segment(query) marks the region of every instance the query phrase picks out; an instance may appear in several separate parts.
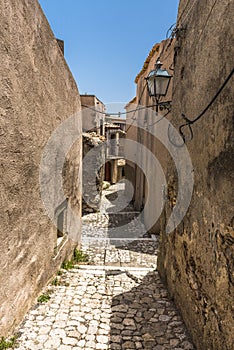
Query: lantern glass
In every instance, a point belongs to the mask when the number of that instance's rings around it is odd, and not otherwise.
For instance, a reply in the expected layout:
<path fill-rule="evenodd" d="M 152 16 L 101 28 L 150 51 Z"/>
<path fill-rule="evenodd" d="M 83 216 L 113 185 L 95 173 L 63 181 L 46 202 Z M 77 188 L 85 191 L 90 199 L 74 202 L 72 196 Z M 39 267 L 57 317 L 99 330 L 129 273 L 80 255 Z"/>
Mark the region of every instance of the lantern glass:
<path fill-rule="evenodd" d="M 163 69 L 159 68 L 156 70 L 151 71 L 146 79 L 147 79 L 147 83 L 149 95 L 152 96 L 157 97 L 164 96 L 168 93 L 167 92 L 171 77 L 173 77 L 165 70 L 161 70 Z"/>

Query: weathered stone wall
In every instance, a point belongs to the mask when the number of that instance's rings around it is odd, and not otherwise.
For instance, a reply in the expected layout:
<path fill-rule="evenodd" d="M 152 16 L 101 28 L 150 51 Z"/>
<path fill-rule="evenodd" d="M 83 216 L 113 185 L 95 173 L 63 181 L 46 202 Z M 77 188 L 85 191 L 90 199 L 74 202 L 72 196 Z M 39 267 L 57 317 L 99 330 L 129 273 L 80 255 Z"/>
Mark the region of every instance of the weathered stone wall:
<path fill-rule="evenodd" d="M 165 225 L 170 215 L 177 192 L 177 180 L 175 170 L 172 164 L 168 164 L 167 172 L 170 176 L 169 189 L 169 203 L 164 214 L 165 221 L 162 230 L 159 259 L 159 270 L 161 275 L 165 280 L 172 296 L 181 310 L 183 317 L 196 345 L 198 350 L 229 350 L 233 348 L 233 331 L 234 327 L 233 314 L 234 281 L 233 274 L 234 249 L 232 184 L 233 179 L 233 76 L 217 99 L 200 120 L 192 126 L 194 138 L 186 143 L 193 164 L 195 182 L 192 200 L 188 211 L 181 225 L 171 235 L 166 235 L 164 231 Z M 232 0 L 216 1 L 207 0 L 188 3 L 186 0 L 181 0 L 178 17 L 179 28 L 184 29 L 178 32 L 176 45 L 173 96 L 173 117 L 172 122 L 177 128 L 184 122 L 180 116 L 183 112 L 188 118 L 193 119 L 198 116 L 211 100 L 233 68 L 233 38 L 234 30 L 232 24 L 234 5 Z"/>
<path fill-rule="evenodd" d="M 134 192 L 132 200 L 135 201 L 135 197 L 136 177 L 136 164 L 130 159 L 134 159 L 137 150 L 132 148 L 133 147 L 129 148 L 127 143 L 125 146 L 125 156 L 126 160 L 125 171 L 125 178 L 129 181 L 132 186 L 128 186 L 128 183 L 126 186 L 125 190 L 128 194 L 132 193 L 131 189 L 134 188 Z M 137 129 L 135 125 L 133 125 L 134 112 L 130 112 L 137 108 L 136 107 L 136 97 L 125 106 L 125 108 L 127 113 L 126 116 L 126 127 L 127 135 L 126 133 L 127 140 L 130 140 L 137 141 Z"/>
<path fill-rule="evenodd" d="M 80 103 L 78 90 L 48 23 L 37 1 L 25 0 L 0 1 L 1 22 L 0 27 L 0 84 L 1 88 L 0 105 L 0 163 L 1 167 L 0 190 L 1 195 L 0 212 L 1 219 L 0 300 L 0 336 L 9 334 L 21 320 L 24 314 L 38 295 L 42 287 L 56 271 L 66 255 L 71 254 L 72 248 L 76 243 L 67 240 L 55 256 L 54 252 L 57 242 L 57 231 L 47 216 L 40 197 L 39 178 L 39 167 L 43 149 L 54 129 L 62 122 L 80 109 Z M 79 216 L 81 209 L 80 167 L 81 149 L 81 140 L 78 141 L 75 147 L 76 155 L 70 155 L 68 162 L 73 168 L 68 174 L 67 183 L 76 184 L 73 188 L 68 188 L 70 205 L 75 206 Z M 79 234 L 79 226 L 76 233 Z"/>
<path fill-rule="evenodd" d="M 94 95 L 89 95 L 85 94 L 80 96 L 83 113 L 82 124 L 83 131 L 86 132 L 94 131 L 98 134 L 104 135 L 104 131 L 105 127 L 104 128 L 105 120 L 105 105 Z"/>
<path fill-rule="evenodd" d="M 100 210 L 101 199 L 103 183 L 105 175 L 104 167 L 106 154 L 106 150 L 105 137 L 99 135 L 94 132 L 90 133 L 83 133 L 83 164 L 84 162 L 83 171 L 83 189 L 82 210 L 83 214 L 87 213 L 96 212 Z"/>
<path fill-rule="evenodd" d="M 136 210 L 141 210 L 145 205 L 144 217 L 146 228 L 149 233 L 159 233 L 160 225 L 157 219 L 153 226 L 150 218 L 159 216 L 156 214 L 162 211 L 161 196 L 157 196 L 158 185 L 161 187 L 161 178 L 158 169 L 152 165 L 151 153 L 155 156 L 165 171 L 168 159 L 168 153 L 163 145 L 153 136 L 160 132 L 160 122 L 154 123 L 163 117 L 167 112 L 166 110 L 159 110 L 157 115 L 155 105 L 156 103 L 155 98 L 150 97 L 147 90 L 145 78 L 148 76 L 149 72 L 155 68 L 155 64 L 159 57 L 163 64 L 162 68 L 171 73 L 174 54 L 174 40 L 168 39 L 158 44 L 154 45 L 145 62 L 141 71 L 136 78 L 137 88 L 136 99 L 129 103 L 125 108 L 129 111 L 144 106 L 150 106 L 146 109 L 143 109 L 135 113 L 130 113 L 127 116 L 127 138 L 136 141 L 138 145 L 135 149 L 125 151 L 131 156 L 131 151 L 137 155 L 137 164 L 142 164 L 142 169 L 137 165 L 127 160 L 126 171 L 126 177 L 130 182 L 134 183 L 135 190 L 134 201 L 134 206 Z M 172 100 L 172 82 L 171 80 L 167 95 L 161 98 L 160 102 Z M 151 188 L 148 190 L 148 180 L 144 173 L 150 174 L 151 180 Z M 166 117 L 171 119 L 171 113 Z M 137 122 L 132 122 L 134 117 Z M 142 150 L 141 145 L 146 146 Z M 150 190 L 151 197 L 148 196 Z"/>

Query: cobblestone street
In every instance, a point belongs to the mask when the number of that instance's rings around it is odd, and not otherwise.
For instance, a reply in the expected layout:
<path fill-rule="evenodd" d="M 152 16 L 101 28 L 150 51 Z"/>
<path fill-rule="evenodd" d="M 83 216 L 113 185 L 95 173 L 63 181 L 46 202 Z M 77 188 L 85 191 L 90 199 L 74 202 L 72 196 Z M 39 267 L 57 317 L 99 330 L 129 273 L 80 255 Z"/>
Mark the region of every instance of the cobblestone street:
<path fill-rule="evenodd" d="M 101 212 L 88 214 L 83 217 L 83 227 L 82 250 L 89 255 L 90 261 L 88 265 L 81 265 L 69 270 L 62 270 L 62 276 L 58 276 L 60 283 L 48 287 L 51 291 L 49 302 L 38 303 L 27 315 L 19 330 L 19 350 L 70 350 L 117 349 L 184 350 L 195 349 L 190 341 L 181 318 L 173 304 L 170 300 L 156 270 L 158 241 L 156 237 L 148 238 L 143 238 L 144 230 L 143 225 L 133 226 L 130 221 L 138 214 L 129 207 L 117 214 L 112 212 L 112 204 L 105 199 L 116 190 L 115 185 L 105 192 L 104 203 Z M 134 234 L 135 240 L 110 241 L 108 231 L 115 226 L 125 225 L 129 223 L 128 227 Z"/>

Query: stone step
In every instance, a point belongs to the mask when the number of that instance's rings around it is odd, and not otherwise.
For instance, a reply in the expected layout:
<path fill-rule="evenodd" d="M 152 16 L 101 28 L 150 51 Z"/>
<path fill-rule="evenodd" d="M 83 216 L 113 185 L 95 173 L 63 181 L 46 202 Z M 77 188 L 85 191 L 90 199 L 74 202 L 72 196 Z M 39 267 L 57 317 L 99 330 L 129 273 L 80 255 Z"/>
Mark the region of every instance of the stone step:
<path fill-rule="evenodd" d="M 131 271 L 136 273 L 139 272 L 139 273 L 144 272 L 150 272 L 155 271 L 156 267 L 156 264 L 155 266 L 150 268 L 142 267 L 121 266 L 106 265 L 75 265 L 75 269 L 76 268 L 79 270 L 77 271 L 82 271 L 82 270 L 87 272 L 89 271 L 100 270 L 104 271 L 106 270 L 111 271 L 109 270 L 116 271 Z"/>

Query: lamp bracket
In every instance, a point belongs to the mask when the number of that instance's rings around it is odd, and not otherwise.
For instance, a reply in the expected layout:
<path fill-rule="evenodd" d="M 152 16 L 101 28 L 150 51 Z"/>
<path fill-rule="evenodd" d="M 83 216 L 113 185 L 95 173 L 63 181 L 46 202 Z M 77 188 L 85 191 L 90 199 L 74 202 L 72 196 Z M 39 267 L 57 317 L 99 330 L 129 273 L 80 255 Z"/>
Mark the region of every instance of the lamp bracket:
<path fill-rule="evenodd" d="M 171 101 L 167 101 L 163 102 L 158 102 L 157 105 L 161 111 L 164 110 L 170 111 L 171 109 Z"/>

